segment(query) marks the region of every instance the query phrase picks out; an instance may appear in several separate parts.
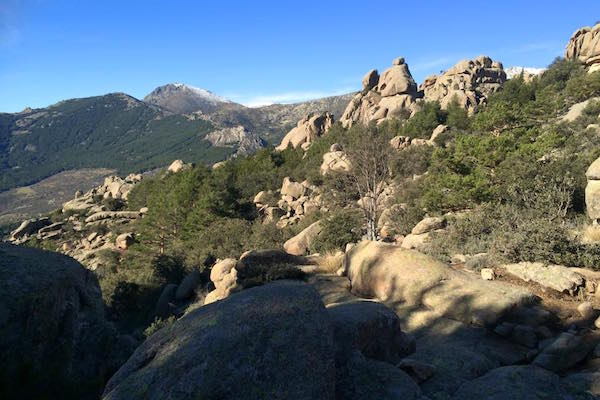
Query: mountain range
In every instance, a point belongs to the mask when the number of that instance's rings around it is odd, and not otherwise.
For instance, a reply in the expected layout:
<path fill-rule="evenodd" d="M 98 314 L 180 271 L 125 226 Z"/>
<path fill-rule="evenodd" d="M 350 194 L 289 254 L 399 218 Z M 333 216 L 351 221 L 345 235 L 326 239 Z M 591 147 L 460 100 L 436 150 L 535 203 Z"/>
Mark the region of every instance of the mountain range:
<path fill-rule="evenodd" d="M 220 97 L 208 91 L 181 84 L 168 84 L 154 90 L 141 101 L 124 93 L 113 93 L 101 96 L 66 100 L 42 109 L 27 109 L 18 113 L 0 113 L 0 191 L 34 183 L 65 170 L 85 168 L 110 168 L 122 173 L 137 172 L 163 166 L 177 157 L 189 162 L 213 163 L 234 155 L 251 153 L 271 142 L 276 144 L 299 119 L 308 113 L 328 110 L 339 117 L 352 95 L 337 96 L 295 104 L 281 104 L 255 108 L 249 108 Z"/>

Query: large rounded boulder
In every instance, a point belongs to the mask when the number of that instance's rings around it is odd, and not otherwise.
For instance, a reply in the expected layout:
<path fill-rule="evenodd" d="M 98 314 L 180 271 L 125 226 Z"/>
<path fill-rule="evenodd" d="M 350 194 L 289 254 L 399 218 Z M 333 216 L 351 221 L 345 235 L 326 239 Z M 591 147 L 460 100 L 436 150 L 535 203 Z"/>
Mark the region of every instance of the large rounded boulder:
<path fill-rule="evenodd" d="M 332 331 L 327 312 L 315 290 L 308 285 L 299 282 L 281 281 L 267 285 L 244 290 L 221 301 L 201 307 L 185 315 L 171 326 L 160 330 L 143 343 L 107 384 L 103 399 L 229 399 L 333 399 L 335 395 L 335 348 Z"/>
<path fill-rule="evenodd" d="M 0 399 L 29 398 L 44 399 L 48 398 L 75 399 L 97 398 L 106 380 L 118 367 L 128 355 L 120 356 L 118 339 L 114 327 L 104 319 L 104 307 L 98 282 L 94 274 L 72 259 L 61 254 L 5 244 L 0 244 L 0 340 L 0 357 L 2 364 L 0 371 Z"/>

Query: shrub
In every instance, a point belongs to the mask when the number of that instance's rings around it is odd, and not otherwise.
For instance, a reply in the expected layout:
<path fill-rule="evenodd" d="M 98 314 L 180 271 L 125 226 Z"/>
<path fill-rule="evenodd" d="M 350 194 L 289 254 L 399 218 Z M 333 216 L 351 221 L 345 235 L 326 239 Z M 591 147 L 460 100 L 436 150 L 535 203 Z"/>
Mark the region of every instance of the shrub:
<path fill-rule="evenodd" d="M 110 197 L 103 199 L 102 204 L 106 207 L 108 211 L 117 211 L 121 210 L 125 207 L 125 203 L 123 200 Z"/>
<path fill-rule="evenodd" d="M 415 175 L 420 175 L 427 171 L 430 164 L 430 161 L 433 150 L 431 146 L 411 146 L 399 152 L 398 156 L 394 161 L 392 167 L 392 172 L 397 181 L 406 178 L 411 178 Z"/>
<path fill-rule="evenodd" d="M 449 128 L 462 131 L 467 130 L 470 126 L 470 122 L 469 117 L 467 112 L 459 103 L 455 96 L 448 105 L 447 108 L 446 124 L 447 124 Z"/>
<path fill-rule="evenodd" d="M 154 275 L 163 283 L 179 283 L 184 277 L 186 272 L 183 259 L 182 257 L 163 254 L 155 257 L 152 261 L 152 267 Z"/>
<path fill-rule="evenodd" d="M 323 253 L 338 250 L 343 250 L 347 243 L 359 241 L 361 237 L 363 221 L 359 211 L 354 209 L 344 209 L 333 212 L 331 216 L 321 222 L 322 226 L 321 233 L 312 241 L 310 248 L 311 252 Z"/>
<path fill-rule="evenodd" d="M 173 315 L 165 319 L 157 318 L 144 330 L 144 335 L 147 339 L 159 330 L 167 327 L 170 328 L 175 323 L 176 319 Z"/>
<path fill-rule="evenodd" d="M 428 102 L 424 103 L 423 108 L 412 116 L 403 126 L 400 131 L 400 134 L 404 136 L 408 136 L 412 138 L 424 138 L 428 139 L 431 135 L 432 131 L 440 124 L 444 124 L 446 121 L 446 112 L 441 109 L 439 102 L 435 101 L 436 102 Z"/>
<path fill-rule="evenodd" d="M 112 314 L 118 318 L 122 318 L 127 315 L 133 313 L 138 312 L 140 309 L 139 301 L 141 297 L 141 289 L 139 285 L 133 282 L 119 281 L 111 295 L 110 302 L 110 310 Z"/>

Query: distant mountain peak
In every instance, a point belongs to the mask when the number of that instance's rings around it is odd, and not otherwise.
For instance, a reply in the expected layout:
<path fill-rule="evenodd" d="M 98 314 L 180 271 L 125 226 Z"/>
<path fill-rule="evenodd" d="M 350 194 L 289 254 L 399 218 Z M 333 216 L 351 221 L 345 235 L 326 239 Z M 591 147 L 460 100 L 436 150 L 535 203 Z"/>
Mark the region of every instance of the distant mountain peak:
<path fill-rule="evenodd" d="M 231 101 L 223 97 L 219 96 L 208 90 L 202 88 L 198 88 L 193 86 L 182 83 L 176 83 L 178 82 L 166 85 L 167 86 L 172 85 L 176 88 L 181 90 L 193 92 L 195 94 L 204 98 L 208 101 L 211 101 L 215 103 L 231 103 Z"/>
<path fill-rule="evenodd" d="M 522 73 L 527 76 L 535 76 L 540 74 L 546 70 L 546 68 L 527 67 L 519 66 L 512 66 L 504 69 L 508 79 L 511 79 L 518 76 Z"/>
<path fill-rule="evenodd" d="M 147 103 L 159 106 L 172 112 L 184 114 L 191 113 L 198 111 L 210 113 L 223 104 L 231 104 L 231 101 L 215 94 L 208 90 L 181 83 L 169 83 L 155 89 L 142 100 Z"/>

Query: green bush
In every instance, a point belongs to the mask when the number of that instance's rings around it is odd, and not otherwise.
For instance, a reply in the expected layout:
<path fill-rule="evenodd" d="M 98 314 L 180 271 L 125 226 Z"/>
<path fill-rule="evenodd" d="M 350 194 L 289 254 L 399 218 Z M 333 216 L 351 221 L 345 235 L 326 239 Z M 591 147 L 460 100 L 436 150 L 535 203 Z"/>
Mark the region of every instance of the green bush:
<path fill-rule="evenodd" d="M 343 209 L 334 212 L 327 218 L 321 221 L 322 229 L 319 235 L 315 238 L 311 244 L 311 252 L 325 253 L 327 251 L 342 250 L 347 243 L 359 241 L 363 233 L 363 218 L 359 210 L 353 209 Z"/>
<path fill-rule="evenodd" d="M 162 254 L 155 257 L 152 261 L 152 267 L 154 275 L 158 278 L 160 283 L 173 283 L 178 284 L 185 276 L 186 271 L 183 258 L 178 256 Z"/>
<path fill-rule="evenodd" d="M 441 109 L 439 102 L 428 102 L 424 103 L 423 108 L 406 121 L 400 130 L 399 135 L 408 136 L 412 138 L 422 138 L 429 139 L 433 130 L 440 124 L 444 124 L 446 121 L 446 112 Z"/>

